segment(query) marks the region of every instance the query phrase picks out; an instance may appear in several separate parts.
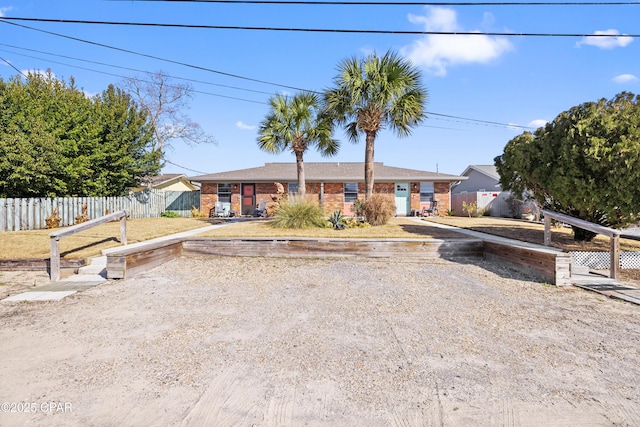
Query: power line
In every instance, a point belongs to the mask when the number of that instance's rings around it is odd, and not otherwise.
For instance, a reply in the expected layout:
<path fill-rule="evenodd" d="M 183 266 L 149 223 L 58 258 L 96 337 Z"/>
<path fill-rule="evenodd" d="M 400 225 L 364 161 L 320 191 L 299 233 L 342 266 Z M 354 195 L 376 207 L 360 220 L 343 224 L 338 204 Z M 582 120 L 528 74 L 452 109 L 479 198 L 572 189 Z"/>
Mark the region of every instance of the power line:
<path fill-rule="evenodd" d="M 458 116 L 436 113 L 430 112 L 426 112 L 427 115 L 430 115 L 443 117 L 456 119 L 481 123 L 489 125 L 495 125 L 505 127 L 524 129 L 534 129 L 534 127 L 511 124 L 507 124 L 499 122 L 476 119 L 472 119 Z"/>
<path fill-rule="evenodd" d="M 107 48 L 145 57 L 148 57 L 189 67 L 204 70 L 210 70 L 202 67 L 171 60 L 157 57 L 150 55 L 111 46 L 99 43 L 47 31 L 11 22 L 5 23 L 49 34 Z M 473 122 L 497 125 L 505 127 L 521 128 L 526 129 L 532 129 L 531 127 L 487 121 L 437 113 L 427 112 L 429 114 L 437 116 L 446 117 Z M 262 102 L 238 98 L 198 91 L 193 91 L 195 92 L 215 96 L 256 103 L 262 103 Z M 320 92 L 296 88 L 290 86 L 280 85 L 273 83 L 267 83 L 269 84 L 302 91 L 306 91 L 320 93 Z M 233 74 L 218 72 L 220 73 L 242 79 L 253 81 L 261 81 Z M 123 77 L 105 72 L 89 69 L 87 70 L 114 76 Z M 64 64 L 72 67 L 72 65 Z M 83 67 L 79 67 L 75 67 L 83 69 Z M 1 23 L 3 18 L 0 18 Z"/>
<path fill-rule="evenodd" d="M 304 92 L 304 89 L 299 88 L 266 81 L 237 75 L 195 65 L 147 54 L 141 53 L 96 42 L 86 40 L 74 37 L 53 32 L 35 28 L 13 22 L 8 22 L 6 17 L 0 18 L 0 22 L 39 32 L 88 44 L 118 51 L 144 57 L 183 66 L 204 71 L 226 76 L 264 84 L 286 88 Z"/>
<path fill-rule="evenodd" d="M 506 32 L 440 31 L 394 30 L 326 29 L 317 28 L 273 27 L 223 26 L 213 25 L 187 24 L 152 23 L 117 21 L 99 21 L 60 19 L 8 17 L 1 17 L 0 21 L 23 21 L 49 23 L 60 23 L 94 25 L 106 25 L 148 27 L 169 28 L 208 29 L 231 30 L 261 31 L 296 32 L 324 33 L 373 34 L 414 35 L 439 35 L 462 36 L 489 36 L 512 37 L 611 37 L 615 35 L 607 34 L 565 33 L 540 33 Z M 621 34 L 614 37 L 640 38 L 640 34 Z M 262 83 L 273 84 L 262 81 L 244 78 Z M 169 62 L 180 64 L 180 62 L 162 59 Z M 150 55 L 142 55 L 155 59 L 160 59 Z M 288 87 L 297 90 L 302 89 L 292 87 Z M 15 25 L 19 25 L 12 22 L 6 22 Z M 69 36 L 63 36 L 72 39 L 76 39 Z M 127 50 L 116 48 L 115 49 L 123 51 Z M 277 86 L 287 87 L 281 84 Z M 97 45 L 102 44 L 91 42 Z M 195 68 L 204 68 L 191 66 Z M 43 30 L 37 30 L 47 32 Z"/>
<path fill-rule="evenodd" d="M 371 1 L 297 1 L 275 0 L 108 0 L 106 1 L 125 2 L 179 2 L 202 3 L 234 4 L 287 5 L 337 5 L 380 6 L 599 6 L 622 5 L 638 5 L 640 2 L 636 1 L 623 1 L 607 2 L 601 1 L 587 2 L 583 1 L 569 2 L 571 1 L 557 2 L 544 1 L 538 2 L 523 1 L 507 2 L 437 2 L 403 1 L 391 2 L 381 1 L 377 2 Z"/>
<path fill-rule="evenodd" d="M 51 56 L 69 59 L 99 65 L 126 70 L 143 73 L 148 73 L 148 71 L 127 67 L 115 65 L 107 63 L 79 58 L 66 55 L 56 54 L 39 50 L 26 48 L 8 44 L 0 43 L 0 46 L 10 47 L 14 49 L 29 51 Z M 190 82 L 238 90 L 269 95 L 273 95 L 272 92 L 261 91 L 233 86 L 214 83 L 200 80 L 168 75 L 167 76 L 169 77 Z M 73 65 L 44 59 L 33 56 L 12 52 L 0 49 L 1 50 L 10 53 L 41 60 L 56 63 L 73 67 L 81 68 Z M 100 72 L 100 71 L 84 68 L 90 71 Z"/>
<path fill-rule="evenodd" d="M 180 165 L 164 159 L 164 162 L 178 167 L 189 171 L 198 173 L 202 175 L 206 175 L 208 173 L 202 171 L 196 170 Z"/>
<path fill-rule="evenodd" d="M 29 77 L 22 72 L 22 71 L 17 68 L 11 63 L 5 59 L 1 57 L 0 56 L 0 60 L 1 60 L 20 74 L 26 78 L 27 77 Z"/>
<path fill-rule="evenodd" d="M 4 49 L 0 49 L 0 51 L 35 59 L 79 69 L 125 79 L 132 77 L 122 75 L 80 66 L 57 61 L 44 59 L 29 55 L 10 52 Z M 189 92 L 207 95 L 217 97 L 265 105 L 270 105 L 266 102 L 253 100 L 208 92 L 193 89 L 189 89 Z M 149 81 L 139 78 L 133 78 L 139 82 L 153 83 Z M 167 75 L 167 77 L 178 79 L 182 79 L 183 78 Z M 149 73 L 146 71 L 142 71 L 140 72 Z M 27 77 L 23 72 L 23 76 Z M 208 82 L 201 82 L 206 84 Z M 120 67 L 114 66 L 112 66 L 118 68 Z M 188 78 L 183 80 L 189 80 Z M 13 68 L 17 70 L 14 66 Z"/>
<path fill-rule="evenodd" d="M 513 124 L 508 124 L 499 122 L 476 119 L 427 111 L 425 114 L 435 116 L 449 118 L 459 123 L 463 121 L 501 127 L 517 128 L 522 129 L 533 129 L 532 127 Z M 129 78 L 126 76 L 121 75 L 93 69 L 45 59 L 23 54 L 19 54 L 0 49 L 2 51 L 40 60 L 46 61 L 71 67 L 121 78 Z M 251 100 L 247 99 L 218 94 L 202 91 L 192 89 L 191 92 L 212 96 L 254 103 L 258 104 L 269 105 L 267 102 Z M 461 129 L 456 129 L 426 125 L 420 125 L 423 127 L 427 127 L 454 130 L 459 130 Z M 23 75 L 25 75 L 7 61 L 0 57 L 2 59 Z M 179 79 L 181 78 L 168 75 L 168 77 Z M 138 78 L 135 79 L 139 81 L 148 81 Z M 113 65 L 108 65 L 113 67 L 120 68 L 120 67 Z M 147 73 L 143 69 L 138 71 Z M 28 51 L 33 49 L 24 49 Z M 7 45 L 1 43 L 0 45 Z M 126 69 L 126 67 L 121 67 Z"/>

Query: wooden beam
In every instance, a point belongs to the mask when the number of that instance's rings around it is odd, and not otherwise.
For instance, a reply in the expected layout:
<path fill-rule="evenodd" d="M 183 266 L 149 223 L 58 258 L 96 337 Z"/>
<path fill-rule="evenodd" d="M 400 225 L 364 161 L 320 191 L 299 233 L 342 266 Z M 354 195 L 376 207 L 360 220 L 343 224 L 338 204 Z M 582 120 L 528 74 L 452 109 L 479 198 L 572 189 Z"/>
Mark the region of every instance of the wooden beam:
<path fill-rule="evenodd" d="M 544 229 L 544 245 L 546 246 L 550 246 L 551 242 L 551 217 L 545 215 L 544 220 L 544 224 L 545 228 Z"/>
<path fill-rule="evenodd" d="M 610 277 L 615 280 L 619 280 L 620 276 L 620 241 L 619 236 L 613 236 L 610 240 Z"/>
<path fill-rule="evenodd" d="M 60 249 L 59 242 L 61 238 L 69 236 L 101 224 L 120 219 L 120 229 L 121 243 L 125 246 L 127 241 L 126 232 L 126 218 L 127 214 L 125 210 L 122 210 L 72 226 L 50 233 L 50 280 L 55 281 L 60 280 Z"/>
<path fill-rule="evenodd" d="M 541 212 L 545 218 L 545 226 L 547 217 L 568 224 L 593 232 L 597 234 L 601 234 L 609 237 L 618 236 L 623 233 L 619 230 L 610 228 L 567 215 L 547 210 L 541 210 Z"/>

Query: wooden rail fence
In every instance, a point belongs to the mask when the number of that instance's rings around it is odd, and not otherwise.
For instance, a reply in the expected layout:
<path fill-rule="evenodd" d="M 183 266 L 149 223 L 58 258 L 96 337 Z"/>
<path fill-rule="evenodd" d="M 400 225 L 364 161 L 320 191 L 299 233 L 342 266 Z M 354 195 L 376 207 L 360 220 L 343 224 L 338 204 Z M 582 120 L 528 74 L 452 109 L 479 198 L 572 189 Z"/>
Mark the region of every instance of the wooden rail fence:
<path fill-rule="evenodd" d="M 126 222 L 127 212 L 123 210 L 94 219 L 51 233 L 50 234 L 50 277 L 53 282 L 60 280 L 60 239 L 75 234 L 79 232 L 110 221 L 120 220 L 120 240 L 123 245 L 127 245 Z"/>
<path fill-rule="evenodd" d="M 619 281 L 620 271 L 620 236 L 622 232 L 618 230 L 596 224 L 564 214 L 546 210 L 541 210 L 544 217 L 545 228 L 544 233 L 544 244 L 548 247 L 551 243 L 551 219 L 567 224 L 590 231 L 594 233 L 604 235 L 610 238 L 610 277 Z"/>

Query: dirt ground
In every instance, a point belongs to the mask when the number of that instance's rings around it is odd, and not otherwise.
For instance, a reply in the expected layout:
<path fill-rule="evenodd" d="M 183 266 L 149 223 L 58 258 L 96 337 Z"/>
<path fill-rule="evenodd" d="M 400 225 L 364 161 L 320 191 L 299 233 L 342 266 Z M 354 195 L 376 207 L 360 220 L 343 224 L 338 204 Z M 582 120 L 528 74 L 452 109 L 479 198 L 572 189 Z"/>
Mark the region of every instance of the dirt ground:
<path fill-rule="evenodd" d="M 535 281 L 519 273 L 481 261 L 410 261 L 398 259 L 288 259 L 189 257 L 171 262 L 128 280 L 109 282 L 57 302 L 0 303 L 0 382 L 0 425 L 129 426 L 298 426 L 302 425 L 397 426 L 639 426 L 640 420 L 640 308 L 575 288 L 559 288 Z"/>

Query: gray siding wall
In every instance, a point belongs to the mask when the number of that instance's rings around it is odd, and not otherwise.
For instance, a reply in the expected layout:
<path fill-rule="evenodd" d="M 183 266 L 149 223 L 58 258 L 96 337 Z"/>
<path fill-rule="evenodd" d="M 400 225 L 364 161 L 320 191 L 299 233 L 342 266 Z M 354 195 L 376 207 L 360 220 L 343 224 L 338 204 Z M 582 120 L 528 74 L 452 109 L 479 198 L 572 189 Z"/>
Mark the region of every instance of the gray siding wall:
<path fill-rule="evenodd" d="M 477 192 L 482 190 L 484 191 L 499 192 L 501 191 L 500 187 L 495 186 L 500 183 L 496 180 L 474 170 L 473 170 L 468 174 L 469 179 L 461 182 L 461 183 L 452 189 L 452 194 L 458 194 L 462 192 Z"/>

